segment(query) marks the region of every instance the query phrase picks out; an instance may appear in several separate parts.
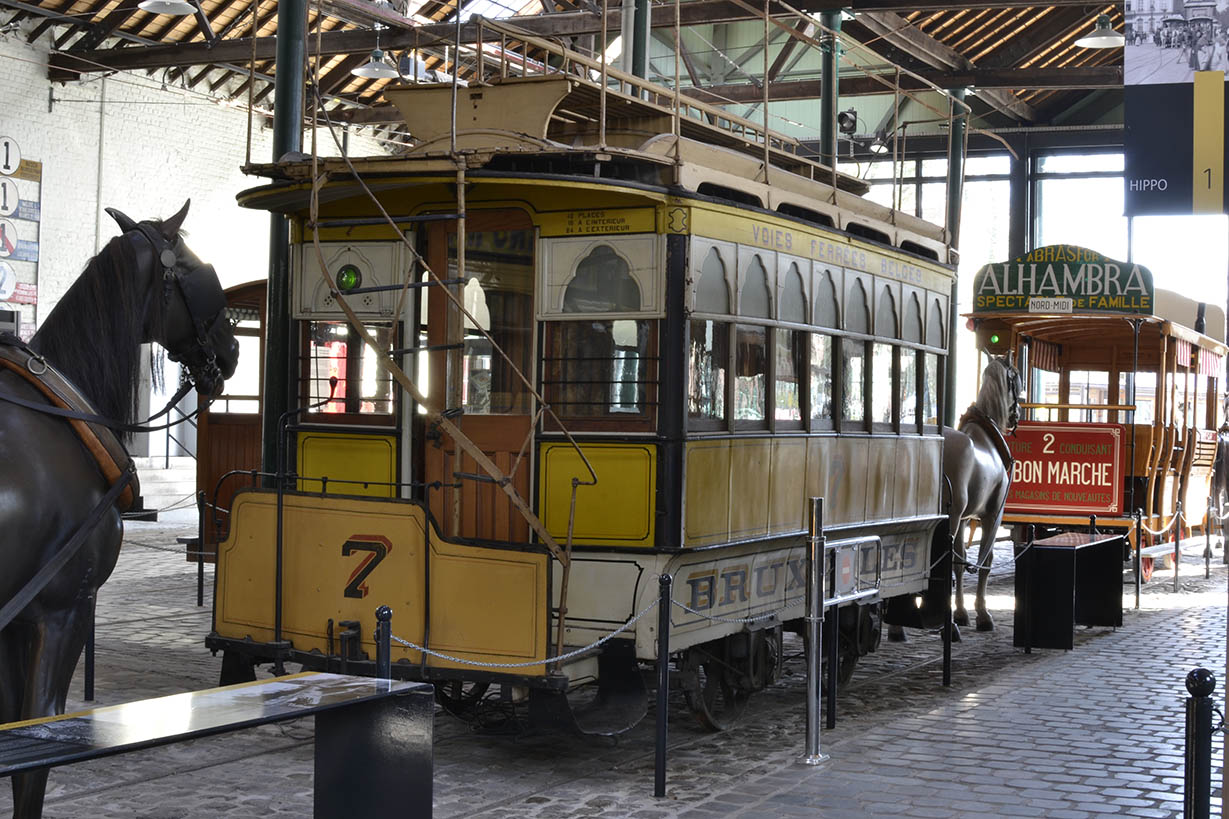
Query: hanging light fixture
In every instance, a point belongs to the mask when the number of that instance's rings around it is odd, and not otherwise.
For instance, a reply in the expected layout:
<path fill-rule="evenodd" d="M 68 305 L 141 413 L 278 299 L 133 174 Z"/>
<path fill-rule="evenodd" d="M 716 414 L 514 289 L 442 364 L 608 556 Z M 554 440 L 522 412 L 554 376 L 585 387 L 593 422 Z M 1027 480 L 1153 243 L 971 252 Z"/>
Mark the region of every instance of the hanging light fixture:
<path fill-rule="evenodd" d="M 183 16 L 195 13 L 196 9 L 194 5 L 184 0 L 142 0 L 137 6 L 140 10 L 159 15 L 178 16 Z"/>
<path fill-rule="evenodd" d="M 1101 13 L 1097 18 L 1093 32 L 1074 41 L 1076 46 L 1086 48 L 1094 48 L 1099 49 L 1124 47 L 1125 39 L 1123 35 L 1113 29 L 1109 16 Z"/>
<path fill-rule="evenodd" d="M 369 79 L 390 79 L 399 77 L 397 69 L 385 61 L 385 52 L 380 49 L 379 42 L 380 31 L 383 27 L 377 23 L 374 27 L 376 38 L 376 43 L 368 62 L 351 70 L 352 75 Z"/>

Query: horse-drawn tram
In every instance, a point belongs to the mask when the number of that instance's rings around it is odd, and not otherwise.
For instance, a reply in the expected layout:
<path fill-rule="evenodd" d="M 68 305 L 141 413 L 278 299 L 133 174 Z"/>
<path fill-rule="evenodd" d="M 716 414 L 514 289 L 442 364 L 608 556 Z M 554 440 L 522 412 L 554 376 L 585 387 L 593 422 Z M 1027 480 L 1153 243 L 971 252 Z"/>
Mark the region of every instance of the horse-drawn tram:
<path fill-rule="evenodd" d="M 862 198 L 865 183 L 800 156 L 793 141 L 637 78 L 610 71 L 573 53 L 530 38 L 559 67 L 540 76 L 495 78 L 458 89 L 430 84 L 387 90 L 420 141 L 407 155 L 281 163 L 253 169 L 273 182 L 241 194 L 241 204 L 288 215 L 294 243 L 292 302 L 299 348 L 297 416 L 287 436 L 297 485 L 236 492 L 219 548 L 212 648 L 224 652 L 224 676 L 238 680 L 255 664 L 281 659 L 312 667 L 371 671 L 375 607 L 391 605 L 394 619 L 394 676 L 434 681 L 446 706 L 460 711 L 491 695 L 529 703 L 530 715 L 595 731 L 621 731 L 644 715 L 642 669 L 656 658 L 656 616 L 649 617 L 663 572 L 676 578 L 670 644 L 678 680 L 700 720 L 724 728 L 778 671 L 783 629 L 802 628 L 808 497 L 825 497 L 829 596 L 845 601 L 839 617 L 842 671 L 876 646 L 886 601 L 915 618 L 930 578 L 932 541 L 941 522 L 941 419 L 954 257 L 944 229 Z M 565 693 L 596 683 L 596 705 L 583 717 L 567 711 Z M 629 625 L 596 649 L 575 652 Z"/>
<path fill-rule="evenodd" d="M 1114 260 L 1074 245 L 1037 248 L 1019 259 L 984 266 L 974 278 L 972 314 L 980 351 L 993 354 L 1016 353 L 1027 390 L 1020 425 L 1008 443 L 1014 460 L 1003 523 L 1034 526 L 1047 530 L 1087 530 L 1094 515 L 1096 528 L 1124 531 L 1141 557 L 1140 569 L 1146 580 L 1151 575 L 1154 558 L 1173 553 L 1176 544 L 1196 526 L 1204 526 L 1221 417 L 1220 374 L 1225 351 L 1223 310 L 1155 287 L 1151 272 L 1141 265 Z"/>

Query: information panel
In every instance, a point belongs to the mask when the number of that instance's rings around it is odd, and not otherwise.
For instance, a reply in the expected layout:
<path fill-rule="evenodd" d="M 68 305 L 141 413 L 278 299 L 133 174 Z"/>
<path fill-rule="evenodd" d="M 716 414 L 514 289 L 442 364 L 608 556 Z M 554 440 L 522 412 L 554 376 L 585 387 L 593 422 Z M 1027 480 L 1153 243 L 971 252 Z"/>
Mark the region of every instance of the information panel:
<path fill-rule="evenodd" d="M 1123 515 L 1125 427 L 1117 424 L 1021 422 L 1014 436 L 1006 438 L 1013 456 L 1012 481 L 1006 504 L 1007 512 L 1026 512 L 1092 515 Z"/>

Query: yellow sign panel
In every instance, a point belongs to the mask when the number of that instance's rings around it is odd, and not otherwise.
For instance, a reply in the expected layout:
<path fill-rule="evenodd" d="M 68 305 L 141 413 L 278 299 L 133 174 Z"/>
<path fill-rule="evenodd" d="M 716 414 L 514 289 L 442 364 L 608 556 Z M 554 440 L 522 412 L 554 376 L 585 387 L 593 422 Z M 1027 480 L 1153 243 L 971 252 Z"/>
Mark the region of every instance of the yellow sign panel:
<path fill-rule="evenodd" d="M 875 275 L 940 292 L 948 292 L 954 274 L 937 263 L 927 264 L 919 260 L 882 253 L 850 240 L 797 229 L 785 223 L 765 217 L 721 212 L 693 206 L 691 210 L 691 233 L 708 237 L 795 255 L 846 268 L 868 272 Z"/>
<path fill-rule="evenodd" d="M 359 621 L 361 650 L 374 658 L 374 611 L 382 604 L 393 608 L 393 634 L 452 656 L 479 663 L 511 663 L 545 660 L 547 644 L 547 557 L 544 553 L 473 546 L 444 541 L 427 521 L 423 506 L 413 502 L 286 493 L 283 500 L 283 586 L 282 635 L 297 651 L 338 654 L 341 620 Z M 264 643 L 273 641 L 277 493 L 256 489 L 239 493 L 232 508 L 230 532 L 219 549 L 214 629 L 220 637 Z M 392 661 L 422 662 L 418 651 L 393 643 Z M 478 668 L 429 656 L 426 664 L 437 667 Z M 544 675 L 545 663 L 516 669 L 517 674 Z M 430 531 L 430 557 L 425 556 L 424 539 Z M 430 599 L 429 630 L 424 604 Z M 430 594 L 424 579 L 430 567 Z"/>
<path fill-rule="evenodd" d="M 581 448 L 598 477 L 597 486 L 577 486 L 573 541 L 578 544 L 643 547 L 653 547 L 655 534 L 656 448 L 649 444 L 584 444 Z M 571 444 L 550 443 L 542 445 L 539 489 L 544 522 L 550 534 L 563 541 L 567 535 L 571 503 L 572 479 L 589 480 L 589 472 Z"/>
<path fill-rule="evenodd" d="M 1224 96 L 1224 71 L 1200 71 L 1194 73 L 1193 98 L 1193 162 L 1192 213 L 1222 213 L 1224 206 L 1224 131 L 1225 127 Z"/>
<path fill-rule="evenodd" d="M 380 497 L 394 497 L 397 472 L 396 459 L 397 448 L 395 436 L 313 431 L 300 433 L 298 440 L 299 485 L 300 491 L 321 491 L 323 477 L 329 480 L 329 491 L 340 494 Z"/>
<path fill-rule="evenodd" d="M 622 234 L 656 232 L 656 213 L 654 208 L 621 208 L 615 209 L 576 210 L 540 214 L 541 236 L 566 236 L 608 234 Z"/>

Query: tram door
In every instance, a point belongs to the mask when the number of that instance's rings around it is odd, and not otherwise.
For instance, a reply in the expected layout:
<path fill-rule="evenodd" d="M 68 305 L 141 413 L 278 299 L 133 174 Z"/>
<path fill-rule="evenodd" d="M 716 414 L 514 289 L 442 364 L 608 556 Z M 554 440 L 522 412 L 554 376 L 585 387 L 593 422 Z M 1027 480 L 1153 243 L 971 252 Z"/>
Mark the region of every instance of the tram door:
<path fill-rule="evenodd" d="M 520 211 L 470 212 L 466 221 L 465 283 L 452 288 L 473 318 L 464 318 L 440 287 L 427 288 L 427 342 L 430 347 L 449 346 L 428 354 L 428 400 L 439 410 L 464 410 L 453 422 L 507 475 L 514 471 L 513 484 L 521 497 L 530 502 L 532 441 L 526 441 L 533 425 L 534 399 L 520 374 L 532 380 L 534 371 L 534 229 L 527 215 Z M 487 475 L 447 434 L 428 429 L 424 446 L 425 481 L 445 484 L 445 489 L 427 490 L 431 510 L 446 536 L 527 542 L 530 528 L 498 485 L 471 477 Z M 428 223 L 427 263 L 443 278 L 457 280 L 457 222 Z M 478 330 L 485 330 L 508 357 L 502 356 Z"/>

